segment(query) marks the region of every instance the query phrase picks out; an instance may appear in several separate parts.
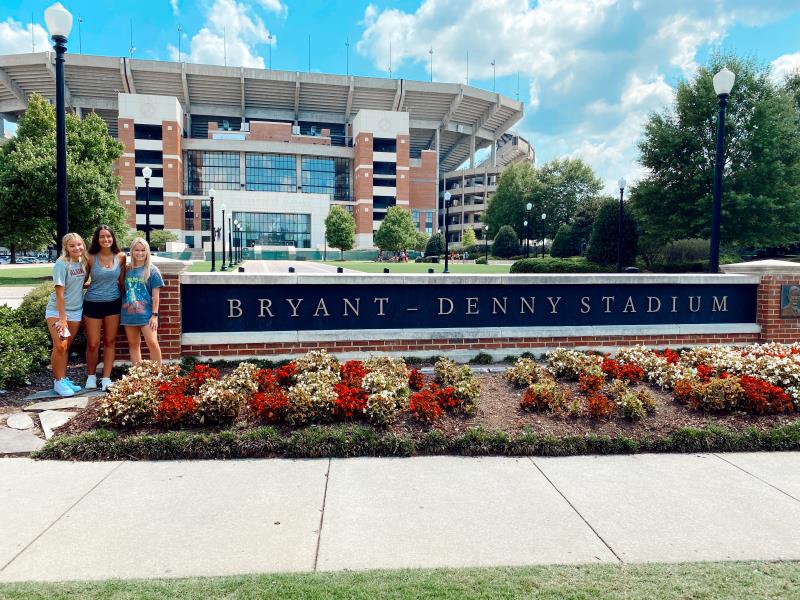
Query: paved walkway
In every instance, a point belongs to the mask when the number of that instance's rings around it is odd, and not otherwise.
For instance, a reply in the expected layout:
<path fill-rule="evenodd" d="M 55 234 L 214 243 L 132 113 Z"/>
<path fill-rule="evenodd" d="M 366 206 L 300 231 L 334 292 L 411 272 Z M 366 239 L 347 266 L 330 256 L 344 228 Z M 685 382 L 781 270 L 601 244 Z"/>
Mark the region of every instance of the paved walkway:
<path fill-rule="evenodd" d="M 0 286 L 0 305 L 4 304 L 12 308 L 16 308 L 19 307 L 25 295 L 35 287 L 32 286 Z"/>
<path fill-rule="evenodd" d="M 273 274 L 283 274 L 288 273 L 289 267 L 294 267 L 296 274 L 336 274 L 337 270 L 336 266 L 325 264 L 319 262 L 303 261 L 281 260 L 247 260 L 244 266 L 247 273 Z M 363 274 L 362 272 L 349 269 L 344 269 L 344 273 L 359 274 Z"/>
<path fill-rule="evenodd" d="M 421 567 L 724 560 L 800 560 L 800 453 L 756 453 L 752 454 L 657 455 L 553 458 L 457 458 L 273 460 L 70 463 L 0 458 L 0 581 L 176 577 L 264 572 Z"/>

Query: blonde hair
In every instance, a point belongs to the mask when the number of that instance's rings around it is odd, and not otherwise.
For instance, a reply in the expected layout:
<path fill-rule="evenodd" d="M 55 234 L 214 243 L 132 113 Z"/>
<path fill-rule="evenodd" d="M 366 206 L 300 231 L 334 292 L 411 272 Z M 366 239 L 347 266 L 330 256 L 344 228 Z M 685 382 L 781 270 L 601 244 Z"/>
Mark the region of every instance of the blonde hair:
<path fill-rule="evenodd" d="M 69 252 L 68 247 L 69 242 L 76 240 L 80 241 L 83 246 L 83 251 L 80 260 L 80 264 L 85 268 L 88 263 L 86 246 L 84 240 L 78 233 L 66 233 L 62 239 L 62 252 L 60 256 L 66 263 L 71 262 L 72 258 Z"/>
<path fill-rule="evenodd" d="M 151 257 L 150 246 L 144 238 L 136 237 L 130 245 L 131 260 L 127 263 L 126 272 L 130 272 L 134 267 L 134 262 L 133 252 L 135 245 L 142 244 L 145 250 L 145 258 L 143 267 L 143 278 L 146 282 L 149 279 L 151 270 Z"/>

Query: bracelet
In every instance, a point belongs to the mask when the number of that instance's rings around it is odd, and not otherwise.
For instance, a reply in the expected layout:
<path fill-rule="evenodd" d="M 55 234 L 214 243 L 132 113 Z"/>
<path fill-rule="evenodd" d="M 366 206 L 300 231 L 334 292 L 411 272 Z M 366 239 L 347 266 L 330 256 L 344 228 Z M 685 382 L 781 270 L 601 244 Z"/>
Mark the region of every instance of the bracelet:
<path fill-rule="evenodd" d="M 159 313 L 155 312 L 157 313 L 151 313 L 151 316 L 154 317 L 158 318 L 159 317 Z"/>

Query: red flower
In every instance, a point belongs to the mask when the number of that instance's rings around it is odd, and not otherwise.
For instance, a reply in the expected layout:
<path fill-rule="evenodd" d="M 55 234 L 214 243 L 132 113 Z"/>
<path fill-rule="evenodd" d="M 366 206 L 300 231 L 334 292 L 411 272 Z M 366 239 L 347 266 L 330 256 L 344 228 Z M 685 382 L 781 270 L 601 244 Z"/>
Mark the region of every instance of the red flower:
<path fill-rule="evenodd" d="M 294 379 L 296 372 L 296 366 L 294 362 L 290 362 L 282 367 L 276 369 L 273 371 L 279 385 L 284 388 L 288 388 L 294 383 Z"/>
<path fill-rule="evenodd" d="M 767 414 L 789 412 L 795 410 L 791 399 L 781 388 L 763 380 L 747 375 L 741 375 L 738 380 L 744 391 L 743 407 L 748 413 L 757 414 Z"/>
<path fill-rule="evenodd" d="M 409 371 L 408 378 L 408 382 L 410 390 L 420 390 L 424 387 L 425 381 L 424 377 L 417 368 L 413 368 Z"/>
<path fill-rule="evenodd" d="M 288 399 L 285 392 L 275 385 L 273 389 L 270 393 L 260 392 L 255 392 L 250 398 L 248 402 L 249 412 L 253 415 L 268 422 L 276 422 L 282 419 L 288 406 Z"/>
<path fill-rule="evenodd" d="M 665 358 L 668 364 L 677 364 L 680 357 L 678 353 L 668 348 L 666 348 L 662 354 L 658 353 L 659 352 L 654 352 L 655 355 L 660 357 Z"/>
<path fill-rule="evenodd" d="M 615 403 L 607 396 L 594 390 L 587 395 L 587 409 L 590 415 L 596 419 L 608 419 L 615 413 L 617 408 Z"/>
<path fill-rule="evenodd" d="M 367 374 L 368 370 L 364 367 L 362 362 L 357 360 L 350 360 L 341 365 L 339 369 L 341 381 L 343 383 L 348 387 L 353 388 L 361 387 L 364 376 Z"/>
<path fill-rule="evenodd" d="M 420 419 L 428 422 L 432 422 L 439 419 L 443 413 L 442 405 L 435 390 L 428 388 L 411 394 L 409 401 L 409 411 Z"/>
<path fill-rule="evenodd" d="M 605 380 L 603 376 L 586 373 L 581 373 L 579 376 L 579 382 L 578 384 L 579 390 L 585 393 L 589 393 L 601 390 L 605 384 Z"/>
<path fill-rule="evenodd" d="M 335 390 L 337 394 L 334 412 L 339 416 L 349 418 L 363 413 L 366 407 L 368 394 L 360 385 L 352 387 L 343 382 L 335 384 Z"/>
<path fill-rule="evenodd" d="M 703 364 L 699 364 L 696 368 L 698 377 L 702 382 L 708 382 L 710 378 L 714 376 L 715 372 L 713 368 L 707 365 Z M 727 374 L 723 374 L 723 378 L 724 376 Z"/>

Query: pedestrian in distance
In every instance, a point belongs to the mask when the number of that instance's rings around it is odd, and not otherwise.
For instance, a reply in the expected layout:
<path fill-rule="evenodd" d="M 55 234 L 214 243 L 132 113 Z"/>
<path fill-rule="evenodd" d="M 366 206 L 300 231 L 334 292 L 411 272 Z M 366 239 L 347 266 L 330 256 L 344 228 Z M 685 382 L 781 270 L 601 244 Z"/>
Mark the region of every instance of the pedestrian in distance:
<path fill-rule="evenodd" d="M 119 328 L 122 297 L 121 291 L 126 262 L 126 256 L 120 249 L 113 231 L 107 225 L 101 225 L 94 231 L 88 252 L 89 282 L 84 298 L 83 312 L 84 328 L 87 342 L 86 353 L 87 375 L 85 389 L 97 389 L 96 371 L 99 359 L 99 349 L 102 333 L 103 349 L 103 369 L 101 383 L 101 390 L 106 391 L 111 384 L 111 374 L 115 358 L 117 336 Z"/>
<path fill-rule="evenodd" d="M 88 272 L 87 257 L 84 241 L 78 233 L 68 233 L 63 237 L 61 255 L 53 266 L 53 279 L 54 287 L 45 310 L 45 317 L 53 343 L 51 355 L 51 367 L 54 379 L 54 389 L 60 396 L 67 397 L 72 396 L 81 388 L 72 382 L 66 375 L 69 348 L 80 328 L 83 306 L 83 287 Z"/>
<path fill-rule="evenodd" d="M 141 363 L 141 338 L 144 337 L 149 353 L 150 360 L 161 363 L 161 352 L 157 337 L 159 321 L 160 288 L 164 286 L 163 279 L 157 267 L 152 264 L 149 244 L 143 238 L 137 237 L 131 244 L 130 259 L 127 264 L 124 281 L 124 298 L 122 304 L 121 322 L 124 327 L 128 341 L 131 361 L 135 365 Z"/>

